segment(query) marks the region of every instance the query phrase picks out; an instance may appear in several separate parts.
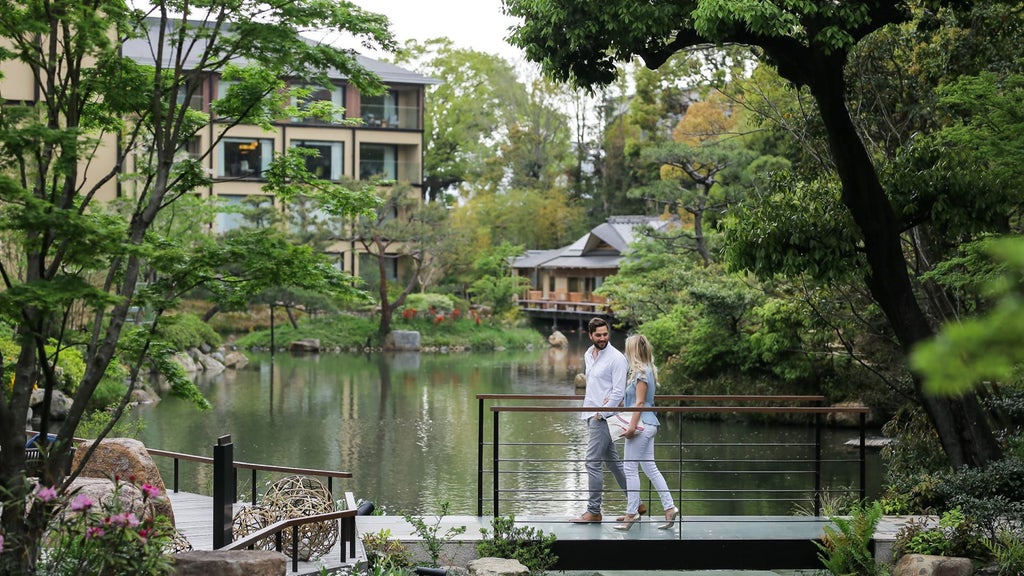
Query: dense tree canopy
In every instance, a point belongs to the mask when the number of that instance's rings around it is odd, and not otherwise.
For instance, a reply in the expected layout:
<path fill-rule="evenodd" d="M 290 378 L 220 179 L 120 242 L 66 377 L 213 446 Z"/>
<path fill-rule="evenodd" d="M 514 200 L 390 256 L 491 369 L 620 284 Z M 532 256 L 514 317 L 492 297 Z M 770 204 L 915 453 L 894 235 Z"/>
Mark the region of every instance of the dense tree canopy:
<path fill-rule="evenodd" d="M 512 42 L 525 49 L 528 59 L 541 63 L 552 77 L 584 86 L 610 83 L 615 79 L 617 63 L 639 56 L 649 68 L 658 68 L 677 52 L 706 46 L 744 44 L 794 86 L 805 89 L 817 108 L 829 153 L 827 171 L 834 173 L 840 184 L 839 199 L 857 228 L 850 249 L 862 252 L 864 260 L 863 280 L 905 352 L 932 336 L 934 328 L 911 279 L 907 255 L 903 251 L 904 228 L 872 156 L 850 114 L 846 67 L 854 50 L 872 34 L 912 21 L 914 4 L 904 1 L 876 1 L 852 3 L 746 2 L 731 0 L 658 1 L 640 4 L 626 0 L 561 0 L 539 3 L 522 0 L 504 0 L 509 13 L 523 19 L 512 35 Z M 974 392 L 955 397 L 937 397 L 920 391 L 920 378 L 915 378 L 919 399 L 932 420 L 952 465 L 983 464 L 1001 453 Z M 959 9 L 980 3 L 954 3 Z"/>
<path fill-rule="evenodd" d="M 354 53 L 304 39 L 298 33 L 314 29 L 353 36 L 370 45 L 394 48 L 384 17 L 365 12 L 349 2 L 273 1 L 211 2 L 194 14 L 187 4 L 155 4 L 146 11 L 132 9 L 121 2 L 0 2 L 0 60 L 6 69 L 30 70 L 36 101 L 19 101 L 0 109 L 0 227 L 6 251 L 0 266 L 4 286 L 0 315 L 20 347 L 18 356 L 2 358 L 4 390 L 0 404 L 0 482 L 4 496 L 0 574 L 33 574 L 48 511 L 41 504 L 27 511 L 24 454 L 26 415 L 34 386 L 45 390 L 43 414 L 59 384 L 56 368 L 61 355 L 73 348 L 81 352 L 85 370 L 75 387 L 73 405 L 58 432 L 40 481 L 60 487 L 69 444 L 96 388 L 112 363 L 125 363 L 136 376 L 146 354 L 155 354 L 140 337 L 122 342 L 130 310 L 146 303 L 160 309 L 204 277 L 219 283 L 243 278 L 212 274 L 207 258 L 219 254 L 231 259 L 238 245 L 210 252 L 181 244 L 186 237 L 170 235 L 157 222 L 162 211 L 210 180 L 198 160 L 180 158 L 179 151 L 210 123 L 210 116 L 185 104 L 203 87 L 200 80 L 215 72 L 233 82 L 226 96 L 211 103 L 215 111 L 235 122 L 271 127 L 271 121 L 306 114 L 331 114 L 323 109 L 297 110 L 290 104 L 303 88 L 287 87 L 282 78 L 297 78 L 308 84 L 325 83 L 329 69 L 339 71 L 369 93 L 383 88 L 378 78 L 358 65 Z M 281 154 L 266 191 L 285 201 L 300 193 L 320 197 L 324 209 L 340 214 L 365 211 L 377 203 L 371 195 L 328 184 L 300 171 Z M 162 48 L 146 66 L 122 55 L 121 43 L 153 34 L 150 45 Z M 120 177 L 124 201 L 108 207 L 97 203 L 97 192 Z M 91 161 L 98 148 L 114 156 L 112 162 Z M 319 268 L 324 262 L 314 254 L 296 260 Z M 161 280 L 136 294 L 143 276 Z M 212 141 L 198 156 L 210 155 L 218 142 Z M 228 64 L 244 57 L 247 66 Z"/>

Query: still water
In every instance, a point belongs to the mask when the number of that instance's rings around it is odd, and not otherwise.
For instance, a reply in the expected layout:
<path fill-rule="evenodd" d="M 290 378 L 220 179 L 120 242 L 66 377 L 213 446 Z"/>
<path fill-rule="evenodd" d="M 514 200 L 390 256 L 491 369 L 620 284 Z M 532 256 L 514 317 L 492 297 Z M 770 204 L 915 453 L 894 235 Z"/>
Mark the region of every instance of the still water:
<path fill-rule="evenodd" d="M 231 434 L 236 460 L 283 466 L 349 471 L 354 478 L 336 481 L 335 495 L 347 490 L 392 514 L 437 512 L 440 502 L 449 502 L 451 515 L 477 513 L 477 394 L 574 394 L 573 377 L 582 370 L 582 343 L 576 349 L 438 354 L 417 353 L 358 355 L 339 354 L 304 356 L 250 354 L 250 366 L 198 381 L 201 389 L 214 407 L 202 412 L 176 397 L 136 408 L 133 415 L 147 422 L 140 439 L 151 448 L 209 456 L 218 437 Z M 575 514 L 582 511 L 586 486 L 583 458 L 586 432 L 576 413 L 501 415 L 502 442 L 532 444 L 521 448 L 531 461 L 518 462 L 520 448 L 514 445 L 503 456 L 502 471 L 530 471 L 526 474 L 501 475 L 502 514 Z M 679 471 L 701 469 L 699 446 L 705 437 L 727 443 L 797 443 L 808 437 L 806 427 L 680 420 L 667 416 L 657 439 L 666 441 L 655 456 L 674 491 L 682 485 L 683 514 L 790 513 L 791 503 L 774 505 L 764 500 L 739 504 L 736 495 L 720 499 L 715 491 L 728 485 L 728 476 L 679 475 Z M 180 467 L 183 490 L 211 493 L 211 467 L 184 462 Z M 826 468 L 826 486 L 849 487 L 857 485 L 857 465 L 840 464 Z M 827 430 L 824 440 L 826 453 L 852 459 L 856 454 L 842 447 L 843 442 L 856 436 L 856 430 Z M 808 487 L 808 480 L 770 475 L 755 482 L 798 488 Z M 868 496 L 878 492 L 879 464 L 876 454 L 868 455 Z M 170 460 L 157 458 L 165 479 L 172 478 Z M 244 470 L 239 491 L 244 499 L 250 489 Z M 681 453 L 673 440 L 685 436 L 689 447 Z M 720 452 L 741 449 L 716 447 L 715 458 L 730 460 Z M 610 496 L 609 507 L 615 511 L 623 505 Z M 487 413 L 485 429 L 489 440 L 491 421 Z M 485 482 L 485 498 L 490 496 L 490 479 Z M 261 476 L 257 488 L 271 479 Z M 762 453 L 772 448 L 753 447 Z"/>

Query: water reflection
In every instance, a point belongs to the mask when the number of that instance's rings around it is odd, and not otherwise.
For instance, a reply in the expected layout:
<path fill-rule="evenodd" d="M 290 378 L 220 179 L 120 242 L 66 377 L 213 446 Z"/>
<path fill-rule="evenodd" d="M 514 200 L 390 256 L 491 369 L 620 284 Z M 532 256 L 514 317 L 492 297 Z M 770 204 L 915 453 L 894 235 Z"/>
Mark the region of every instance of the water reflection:
<path fill-rule="evenodd" d="M 253 354 L 248 369 L 220 374 L 199 384 L 214 408 L 204 413 L 173 397 L 134 412 L 148 422 L 141 438 L 150 447 L 209 456 L 218 436 L 231 433 L 237 460 L 287 466 L 352 471 L 354 479 L 340 481 L 340 489 L 371 500 L 393 514 L 435 512 L 440 501 L 450 502 L 452 514 L 475 514 L 477 501 L 477 393 L 574 394 L 573 378 L 582 368 L 582 342 L 569 351 L 546 349 L 530 352 L 502 352 L 449 355 L 438 354 L 275 356 Z M 502 455 L 502 471 L 527 470 L 531 473 L 502 475 L 502 513 L 531 514 L 577 514 L 586 495 L 586 475 L 583 469 L 585 429 L 575 414 L 519 414 L 501 420 L 502 442 L 523 442 Z M 677 470 L 694 470 L 690 448 L 683 457 L 673 441 L 683 431 L 688 443 L 704 438 L 796 443 L 787 427 L 759 427 L 722 423 L 679 423 L 669 420 L 658 437 L 669 445 L 658 447 L 657 458 L 673 489 L 678 489 Z M 714 489 L 723 488 L 721 478 L 686 473 L 683 513 L 734 513 L 714 504 Z M 210 468 L 183 463 L 181 473 L 183 489 L 210 493 Z M 829 472 L 839 486 L 856 482 L 856 468 L 838 466 Z M 765 486 L 785 485 L 795 478 L 763 476 Z M 846 431 L 831 434 L 828 442 L 835 446 L 854 434 Z M 877 460 L 870 466 L 869 490 L 877 490 Z M 170 462 L 159 462 L 166 479 L 171 477 Z M 625 503 L 610 494 L 610 511 Z M 247 478 L 240 478 L 242 495 L 248 493 Z M 487 481 L 484 495 L 490 499 L 491 484 Z M 721 460 L 734 459 L 724 452 L 716 456 Z M 489 436 L 490 414 L 485 421 Z M 260 479 L 258 488 L 271 479 Z"/>

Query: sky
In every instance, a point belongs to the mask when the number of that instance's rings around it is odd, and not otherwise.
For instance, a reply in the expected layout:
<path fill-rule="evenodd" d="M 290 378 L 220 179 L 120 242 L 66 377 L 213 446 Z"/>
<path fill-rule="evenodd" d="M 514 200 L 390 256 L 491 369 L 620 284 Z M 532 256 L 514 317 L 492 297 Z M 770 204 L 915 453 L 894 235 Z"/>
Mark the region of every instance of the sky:
<path fill-rule="evenodd" d="M 466 48 L 498 55 L 515 62 L 521 59 L 521 50 L 508 45 L 504 40 L 515 19 L 503 14 L 500 0 L 351 0 L 356 4 L 368 11 L 385 15 L 391 22 L 391 30 L 400 44 L 410 39 L 421 41 L 441 37 L 448 37 L 457 48 Z M 366 53 L 371 57 L 377 57 L 381 55 Z"/>

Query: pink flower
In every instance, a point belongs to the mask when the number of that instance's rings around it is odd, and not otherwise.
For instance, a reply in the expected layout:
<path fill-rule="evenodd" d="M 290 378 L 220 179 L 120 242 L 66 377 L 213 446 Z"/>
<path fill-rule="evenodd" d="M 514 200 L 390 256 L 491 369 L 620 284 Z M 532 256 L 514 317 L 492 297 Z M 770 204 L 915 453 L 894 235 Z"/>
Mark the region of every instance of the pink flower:
<path fill-rule="evenodd" d="M 3 551 L 4 545 L 4 538 L 3 534 L 0 534 L 0 553 L 4 552 Z"/>
<path fill-rule="evenodd" d="M 93 506 L 94 502 L 85 494 L 79 494 L 74 497 L 69 508 L 73 511 L 79 512 L 87 510 Z"/>
<path fill-rule="evenodd" d="M 109 517 L 105 520 L 106 524 L 114 526 L 135 528 L 139 525 L 139 521 L 134 513 L 124 512 Z"/>
<path fill-rule="evenodd" d="M 86 538 L 98 538 L 102 537 L 105 533 L 102 527 L 93 526 L 88 528 L 86 534 Z"/>
<path fill-rule="evenodd" d="M 146 498 L 157 498 L 162 494 L 159 488 L 148 483 L 144 483 L 141 487 L 141 491 Z"/>
<path fill-rule="evenodd" d="M 57 497 L 57 490 L 53 487 L 44 487 L 41 485 L 37 485 L 35 492 L 35 497 L 41 501 L 47 503 L 53 500 Z"/>

